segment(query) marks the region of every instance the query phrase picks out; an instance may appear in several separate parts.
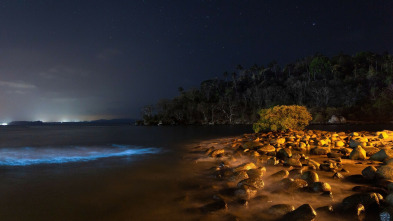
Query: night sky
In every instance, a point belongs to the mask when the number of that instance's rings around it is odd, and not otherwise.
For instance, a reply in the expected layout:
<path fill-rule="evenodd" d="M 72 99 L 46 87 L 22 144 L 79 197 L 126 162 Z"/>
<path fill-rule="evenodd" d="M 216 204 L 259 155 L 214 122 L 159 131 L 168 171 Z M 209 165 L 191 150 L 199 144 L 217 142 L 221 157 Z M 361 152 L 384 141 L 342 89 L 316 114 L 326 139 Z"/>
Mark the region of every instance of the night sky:
<path fill-rule="evenodd" d="M 153 104 L 162 98 L 170 98 L 176 95 L 178 87 L 190 88 L 207 79 L 219 77 L 226 71 L 232 72 L 238 64 L 248 67 L 254 64 L 265 65 L 273 59 L 282 64 L 319 52 L 329 56 L 342 52 L 350 54 L 366 50 L 380 53 L 393 50 L 393 1 L 332 0 L 326 1 L 298 1 L 224 0 L 220 1 L 162 0 L 109 1 L 93 0 L 2 0 L 0 4 L 0 122 L 15 120 L 69 121 L 108 118 L 139 118 L 142 107 L 147 104 Z"/>

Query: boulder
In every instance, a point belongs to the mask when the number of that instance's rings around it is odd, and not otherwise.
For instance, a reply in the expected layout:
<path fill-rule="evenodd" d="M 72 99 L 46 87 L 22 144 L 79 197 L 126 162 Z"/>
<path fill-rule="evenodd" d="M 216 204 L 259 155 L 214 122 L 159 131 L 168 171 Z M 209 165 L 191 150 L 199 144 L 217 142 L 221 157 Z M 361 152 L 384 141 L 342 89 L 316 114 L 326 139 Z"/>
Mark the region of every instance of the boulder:
<path fill-rule="evenodd" d="M 287 170 L 281 170 L 277 172 L 271 175 L 270 174 L 270 178 L 277 179 L 283 179 L 288 177 L 289 173 Z"/>
<path fill-rule="evenodd" d="M 381 166 L 377 169 L 376 174 L 377 177 L 382 178 L 388 180 L 393 180 L 393 165 L 383 165 L 385 166 Z"/>
<path fill-rule="evenodd" d="M 335 144 L 336 147 L 342 147 L 346 144 L 342 141 L 340 140 L 338 141 L 336 141 Z"/>
<path fill-rule="evenodd" d="M 229 181 L 233 182 L 237 182 L 236 183 L 242 180 L 249 178 L 247 172 L 245 171 L 238 171 L 240 172 L 235 172 L 229 179 Z"/>
<path fill-rule="evenodd" d="M 350 152 L 349 159 L 356 160 L 365 160 L 366 158 L 366 152 L 362 147 L 358 146 L 356 148 L 355 147 L 351 153 Z"/>
<path fill-rule="evenodd" d="M 238 189 L 236 190 L 234 194 L 235 196 L 236 197 L 240 199 L 247 200 L 251 199 L 255 197 L 257 193 L 257 189 L 253 187 L 245 185 L 243 185 Z"/>
<path fill-rule="evenodd" d="M 316 211 L 313 208 L 310 204 L 303 204 L 295 210 L 286 214 L 282 219 L 282 220 L 301 221 L 310 221 L 314 220 L 317 215 Z"/>
<path fill-rule="evenodd" d="M 377 169 L 373 166 L 370 166 L 366 167 L 366 168 L 362 170 L 362 174 L 365 179 L 371 180 L 375 178 L 376 176 Z"/>
<path fill-rule="evenodd" d="M 334 180 L 335 179 L 341 179 L 345 178 L 341 173 L 337 172 L 333 175 Z"/>
<path fill-rule="evenodd" d="M 317 161 L 310 159 L 309 158 L 307 165 L 309 166 L 313 166 L 317 169 L 319 169 L 320 165 Z"/>
<path fill-rule="evenodd" d="M 302 164 L 299 159 L 291 158 L 290 158 L 286 160 L 284 164 L 284 165 L 289 166 L 298 167 L 302 167 Z"/>
<path fill-rule="evenodd" d="M 277 157 L 272 157 L 267 160 L 267 165 L 274 166 L 280 163 L 279 162 L 276 158 Z"/>
<path fill-rule="evenodd" d="M 266 172 L 266 168 L 264 167 L 259 167 L 261 168 L 247 170 L 246 172 L 249 178 L 259 178 L 263 177 L 263 176 Z"/>
<path fill-rule="evenodd" d="M 301 176 L 301 179 L 305 180 L 309 185 L 310 185 L 315 182 L 318 182 L 319 181 L 319 177 L 317 173 L 313 171 L 308 171 L 304 172 Z"/>
<path fill-rule="evenodd" d="M 349 147 L 354 148 L 360 145 L 364 142 L 366 142 L 360 137 L 356 137 L 352 138 L 349 142 Z"/>
<path fill-rule="evenodd" d="M 293 205 L 287 204 L 278 204 L 270 207 L 267 211 L 270 215 L 277 216 L 282 216 L 290 212 L 295 210 L 295 207 Z"/>
<path fill-rule="evenodd" d="M 223 149 L 216 149 L 218 150 L 213 150 L 210 154 L 210 156 L 214 158 L 217 157 L 222 156 L 225 152 L 225 150 Z"/>
<path fill-rule="evenodd" d="M 359 204 L 363 205 L 366 209 L 374 205 L 379 205 L 379 198 L 377 194 L 375 193 L 356 193 L 358 194 L 354 194 L 343 199 L 342 204 L 344 210 L 350 210 L 357 207 Z"/>
<path fill-rule="evenodd" d="M 285 138 L 280 138 L 276 140 L 276 143 L 280 145 L 285 143 L 286 139 L 285 141 Z"/>
<path fill-rule="evenodd" d="M 295 180 L 290 179 L 289 181 L 291 182 L 286 182 L 284 186 L 285 190 L 289 192 L 291 192 L 304 188 L 308 186 L 308 184 L 305 180 L 301 179 L 293 179 Z"/>
<path fill-rule="evenodd" d="M 329 153 L 331 152 L 329 151 L 331 151 L 329 147 L 316 147 L 312 149 L 311 150 L 311 154 L 318 155 L 325 155 Z"/>
<path fill-rule="evenodd" d="M 347 121 L 345 120 L 347 119 L 342 116 L 340 116 L 339 119 L 340 119 L 340 123 L 346 123 Z"/>
<path fill-rule="evenodd" d="M 284 160 L 292 157 L 292 153 L 290 149 L 286 148 L 281 148 L 283 149 L 279 149 L 276 155 L 276 156 L 278 159 L 282 159 Z"/>
<path fill-rule="evenodd" d="M 313 192 L 327 192 L 331 191 L 331 187 L 328 183 L 324 182 L 315 182 L 313 183 L 312 183 L 310 187 Z"/>
<path fill-rule="evenodd" d="M 228 208 L 227 203 L 223 200 L 218 200 L 218 201 L 208 204 L 202 207 L 201 206 L 201 211 L 205 213 L 216 212 L 214 211 L 223 210 L 227 210 Z"/>
<path fill-rule="evenodd" d="M 366 155 L 369 156 L 371 156 L 375 154 L 379 151 L 381 150 L 375 147 L 369 146 L 367 146 L 362 148 L 366 151 Z"/>
<path fill-rule="evenodd" d="M 302 176 L 303 170 L 299 168 L 296 168 L 289 171 L 289 177 L 295 179 L 300 178 L 301 174 Z"/>
<path fill-rule="evenodd" d="M 273 153 L 276 151 L 275 147 L 271 145 L 266 145 L 262 147 L 257 150 L 259 152 L 262 154 L 266 154 Z"/>
<path fill-rule="evenodd" d="M 381 162 L 385 160 L 385 159 L 392 158 L 393 158 L 393 150 L 391 149 L 383 148 L 385 149 L 382 149 L 376 153 L 371 156 L 370 159 L 370 160 L 381 161 Z"/>
<path fill-rule="evenodd" d="M 245 163 L 233 169 L 234 172 L 237 172 L 246 170 L 255 169 L 257 168 L 255 164 L 251 162 L 249 163 Z"/>
<path fill-rule="evenodd" d="M 238 183 L 237 186 L 238 187 L 240 188 L 245 185 L 252 187 L 256 189 L 260 189 L 264 187 L 264 183 L 262 179 L 260 178 L 250 178 L 243 180 Z"/>

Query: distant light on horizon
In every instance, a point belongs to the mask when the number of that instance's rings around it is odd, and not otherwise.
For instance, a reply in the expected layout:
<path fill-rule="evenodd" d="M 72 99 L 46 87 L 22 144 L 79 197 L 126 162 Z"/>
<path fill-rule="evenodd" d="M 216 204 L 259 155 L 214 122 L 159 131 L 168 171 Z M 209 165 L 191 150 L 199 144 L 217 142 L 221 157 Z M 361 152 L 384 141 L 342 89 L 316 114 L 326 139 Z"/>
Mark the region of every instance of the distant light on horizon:
<path fill-rule="evenodd" d="M 1 126 L 7 126 L 9 124 L 7 123 L 1 123 Z"/>

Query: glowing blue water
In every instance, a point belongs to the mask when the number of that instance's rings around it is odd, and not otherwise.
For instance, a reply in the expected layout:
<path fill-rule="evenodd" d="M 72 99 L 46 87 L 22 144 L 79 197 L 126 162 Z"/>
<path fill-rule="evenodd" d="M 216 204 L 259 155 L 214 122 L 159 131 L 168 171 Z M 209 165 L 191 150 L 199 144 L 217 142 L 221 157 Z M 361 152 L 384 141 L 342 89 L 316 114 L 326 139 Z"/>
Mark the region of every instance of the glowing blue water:
<path fill-rule="evenodd" d="M 29 147 L 7 148 L 0 148 L 0 166 L 25 166 L 39 164 L 57 164 L 75 162 L 97 160 L 102 158 L 117 157 L 137 155 L 148 154 L 155 154 L 161 151 L 160 148 L 144 148 L 125 145 L 114 145 L 108 146 L 82 147 L 78 146 L 60 147 Z"/>

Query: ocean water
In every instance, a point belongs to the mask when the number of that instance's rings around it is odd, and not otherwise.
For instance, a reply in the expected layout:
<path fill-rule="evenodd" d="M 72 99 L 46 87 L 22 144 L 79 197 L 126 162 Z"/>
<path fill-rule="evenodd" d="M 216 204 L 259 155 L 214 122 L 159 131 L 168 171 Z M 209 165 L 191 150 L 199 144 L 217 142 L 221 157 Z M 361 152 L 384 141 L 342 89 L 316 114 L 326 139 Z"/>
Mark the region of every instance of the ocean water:
<path fill-rule="evenodd" d="M 190 164 L 182 159 L 183 154 L 188 151 L 185 145 L 205 139 L 238 135 L 252 131 L 250 126 L 178 127 L 146 127 L 124 126 L 60 126 L 40 126 L 30 127 L 12 126 L 0 127 L 0 214 L 1 220 L 186 220 L 190 218 L 184 210 L 180 208 L 177 199 L 184 194 L 179 186 L 191 176 L 189 168 Z"/>

